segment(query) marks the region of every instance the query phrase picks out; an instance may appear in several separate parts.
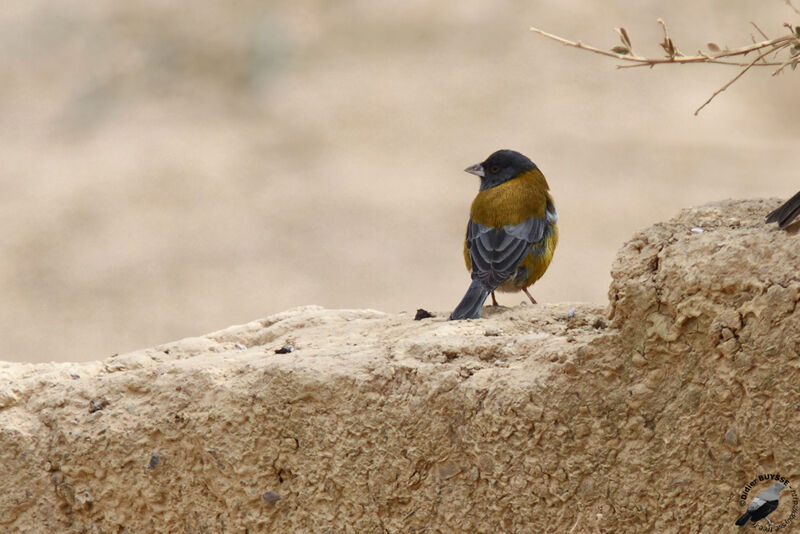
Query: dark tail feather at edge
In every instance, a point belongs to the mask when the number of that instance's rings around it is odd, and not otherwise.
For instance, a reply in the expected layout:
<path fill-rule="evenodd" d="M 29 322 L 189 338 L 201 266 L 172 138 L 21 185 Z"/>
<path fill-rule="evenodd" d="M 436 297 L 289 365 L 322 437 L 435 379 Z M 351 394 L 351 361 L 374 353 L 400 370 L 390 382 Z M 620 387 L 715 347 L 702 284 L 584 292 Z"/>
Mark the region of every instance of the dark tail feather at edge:
<path fill-rule="evenodd" d="M 789 225 L 798 214 L 800 214 L 800 192 L 799 192 L 774 211 L 767 215 L 766 221 L 767 223 L 778 222 L 780 228 L 784 228 Z"/>
<path fill-rule="evenodd" d="M 735 523 L 737 526 L 741 526 L 745 525 L 750 518 L 751 514 L 752 513 L 748 511 L 740 517 Z"/>
<path fill-rule="evenodd" d="M 480 318 L 483 305 L 490 292 L 479 280 L 473 279 L 466 293 L 460 302 L 451 314 L 449 318 L 451 320 Z"/>

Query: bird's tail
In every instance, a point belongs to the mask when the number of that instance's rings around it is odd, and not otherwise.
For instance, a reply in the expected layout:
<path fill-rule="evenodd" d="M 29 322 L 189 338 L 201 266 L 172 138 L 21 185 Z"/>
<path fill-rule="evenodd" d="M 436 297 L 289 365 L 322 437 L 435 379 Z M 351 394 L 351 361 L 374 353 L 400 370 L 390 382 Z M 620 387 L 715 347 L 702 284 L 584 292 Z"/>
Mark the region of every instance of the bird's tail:
<path fill-rule="evenodd" d="M 467 319 L 480 318 L 483 305 L 490 292 L 478 279 L 473 279 L 466 293 L 449 317 L 450 320 Z"/>
<path fill-rule="evenodd" d="M 778 208 L 769 214 L 766 219 L 766 223 L 778 222 L 780 228 L 784 228 L 789 225 L 792 221 L 800 212 L 800 191 Z"/>
<path fill-rule="evenodd" d="M 752 512 L 748 511 L 740 517 L 735 523 L 737 526 L 741 526 L 745 525 L 750 518 Z"/>

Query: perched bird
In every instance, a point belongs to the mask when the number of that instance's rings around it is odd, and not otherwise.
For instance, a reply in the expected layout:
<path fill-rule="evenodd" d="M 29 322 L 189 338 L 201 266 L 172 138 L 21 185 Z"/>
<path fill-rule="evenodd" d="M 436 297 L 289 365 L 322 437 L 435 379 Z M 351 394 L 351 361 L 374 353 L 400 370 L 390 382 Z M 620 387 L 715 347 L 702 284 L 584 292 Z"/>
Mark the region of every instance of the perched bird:
<path fill-rule="evenodd" d="M 480 177 L 480 189 L 472 204 L 466 234 L 464 253 L 467 268 L 471 273 L 472 281 L 465 295 L 450 316 L 450 320 L 459 319 L 479 318 L 486 298 L 491 293 L 495 305 L 494 291 L 524 291 L 533 304 L 537 303 L 526 289 L 542 276 L 550 263 L 558 240 L 557 213 L 546 179 L 536 165 L 526 156 L 511 150 L 499 150 L 488 157 L 484 162 L 468 167 L 465 171 Z"/>
<path fill-rule="evenodd" d="M 777 482 L 756 496 L 749 505 L 746 511 L 735 523 L 738 526 L 743 526 L 749 521 L 755 523 L 762 519 L 766 519 L 767 523 L 770 524 L 769 519 L 765 518 L 778 507 L 779 501 L 779 495 L 782 489 L 786 488 L 786 484 L 782 482 Z"/>
<path fill-rule="evenodd" d="M 797 215 L 800 214 L 800 191 L 791 198 L 775 210 L 767 215 L 766 219 L 766 223 L 778 222 L 779 228 L 782 229 L 790 225 Z"/>

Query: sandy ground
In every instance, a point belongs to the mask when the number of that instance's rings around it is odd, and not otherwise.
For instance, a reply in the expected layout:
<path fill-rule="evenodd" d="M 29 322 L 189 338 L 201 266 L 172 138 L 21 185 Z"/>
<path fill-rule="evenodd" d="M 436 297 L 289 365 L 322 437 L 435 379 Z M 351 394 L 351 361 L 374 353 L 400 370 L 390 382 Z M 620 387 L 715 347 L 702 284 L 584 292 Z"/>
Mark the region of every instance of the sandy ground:
<path fill-rule="evenodd" d="M 797 172 L 800 119 L 797 73 L 772 78 L 767 70 L 750 73 L 695 118 L 691 112 L 736 72 L 721 66 L 616 70 L 612 61 L 558 45 L 528 32 L 530 25 L 607 48 L 616 45 L 615 26 L 627 27 L 636 49 L 659 55 L 657 17 L 666 19 L 678 46 L 690 54 L 710 41 L 734 47 L 749 42 L 753 21 L 773 37 L 798 16 L 779 0 L 596 2 L 577 0 L 555 3 L 461 1 L 452 3 L 288 2 L 188 3 L 48 2 L 11 0 L 0 13 L 0 223 L 0 360 L 89 360 L 206 332 L 300 305 L 404 311 L 452 308 L 469 283 L 460 252 L 467 210 L 478 184 L 461 170 L 500 147 L 519 149 L 536 161 L 548 177 L 561 215 L 561 241 L 551 268 L 532 293 L 542 302 L 605 302 L 613 253 L 634 231 L 688 206 L 722 198 L 787 197 L 800 187 Z M 501 303 L 514 305 L 521 299 L 504 294 Z"/>

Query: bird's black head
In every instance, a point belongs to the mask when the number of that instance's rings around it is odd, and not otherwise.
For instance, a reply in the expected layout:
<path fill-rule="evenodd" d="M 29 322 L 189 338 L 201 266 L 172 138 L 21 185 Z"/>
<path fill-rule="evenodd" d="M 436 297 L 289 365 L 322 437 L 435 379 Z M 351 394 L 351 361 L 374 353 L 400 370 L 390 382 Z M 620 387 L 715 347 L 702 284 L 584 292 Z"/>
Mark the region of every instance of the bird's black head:
<path fill-rule="evenodd" d="M 501 184 L 509 180 L 518 176 L 524 172 L 537 169 L 536 165 L 528 158 L 521 153 L 511 150 L 498 150 L 489 156 L 484 162 L 476 164 L 465 169 L 466 172 L 477 175 L 481 178 L 481 191 Z"/>

